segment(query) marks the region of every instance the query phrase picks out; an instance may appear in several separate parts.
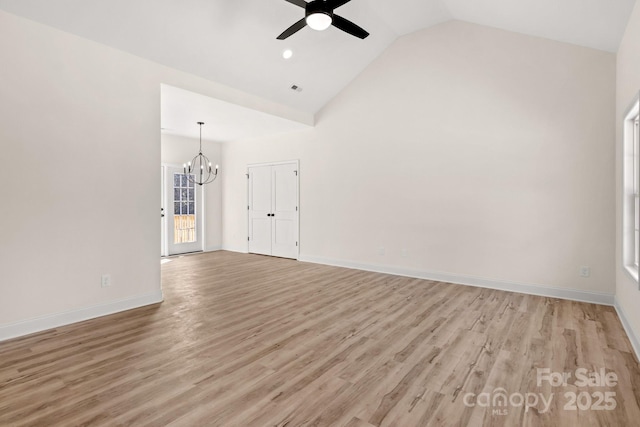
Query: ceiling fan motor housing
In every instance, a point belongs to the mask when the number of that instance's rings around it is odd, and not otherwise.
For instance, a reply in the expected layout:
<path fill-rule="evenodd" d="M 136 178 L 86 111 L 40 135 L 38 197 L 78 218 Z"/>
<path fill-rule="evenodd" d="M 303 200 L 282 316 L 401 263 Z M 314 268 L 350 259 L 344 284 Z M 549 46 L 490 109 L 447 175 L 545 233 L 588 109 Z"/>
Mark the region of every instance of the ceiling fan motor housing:
<path fill-rule="evenodd" d="M 305 7 L 306 12 L 305 17 L 318 13 L 324 14 L 333 19 L 333 11 L 330 7 L 325 1 L 321 0 L 314 0 L 307 3 Z"/>

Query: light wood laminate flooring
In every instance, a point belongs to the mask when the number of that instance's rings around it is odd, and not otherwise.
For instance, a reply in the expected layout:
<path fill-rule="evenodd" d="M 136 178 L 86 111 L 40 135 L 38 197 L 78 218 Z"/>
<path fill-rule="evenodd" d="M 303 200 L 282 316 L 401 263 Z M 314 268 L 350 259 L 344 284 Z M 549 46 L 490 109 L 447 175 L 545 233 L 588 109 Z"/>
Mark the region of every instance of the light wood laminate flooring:
<path fill-rule="evenodd" d="M 161 267 L 165 302 L 0 343 L 0 426 L 276 426 L 280 427 L 317 426 L 640 426 L 640 368 L 618 318 L 612 307 L 380 274 L 253 255 L 219 252 L 175 258 Z M 608 374 L 609 384 L 580 385 L 577 375 L 603 371 Z M 572 376 L 554 387 L 549 380 L 567 372 Z"/>

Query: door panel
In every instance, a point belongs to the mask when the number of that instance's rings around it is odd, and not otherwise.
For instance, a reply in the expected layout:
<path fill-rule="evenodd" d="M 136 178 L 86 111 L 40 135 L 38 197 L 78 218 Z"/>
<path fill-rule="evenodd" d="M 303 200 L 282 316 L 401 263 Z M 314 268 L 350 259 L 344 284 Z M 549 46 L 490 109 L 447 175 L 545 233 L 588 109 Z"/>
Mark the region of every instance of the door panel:
<path fill-rule="evenodd" d="M 295 234 L 295 222 L 292 220 L 274 218 L 273 222 L 274 238 L 272 244 L 272 255 L 275 256 L 289 258 L 297 258 L 297 250 Z"/>
<path fill-rule="evenodd" d="M 161 257 L 167 255 L 166 244 L 166 232 L 165 209 L 166 204 L 165 200 L 166 196 L 165 181 L 165 166 L 161 166 L 161 206 L 160 210 L 161 214 Z"/>
<path fill-rule="evenodd" d="M 277 165 L 273 165 L 273 193 L 272 197 L 273 203 L 273 231 L 272 254 L 275 256 L 291 258 L 297 258 L 297 196 L 298 192 L 297 165 L 293 163 Z"/>
<path fill-rule="evenodd" d="M 272 171 L 270 166 L 261 166 L 259 167 L 252 167 L 250 170 L 251 189 L 253 190 L 250 195 L 250 207 L 253 211 L 258 212 L 271 213 L 271 175 Z"/>
<path fill-rule="evenodd" d="M 272 191 L 271 176 L 272 171 L 270 166 L 250 167 L 249 175 L 249 252 L 267 255 L 271 255 L 272 230 L 271 225 L 271 207 L 272 199 L 271 195 Z"/>
<path fill-rule="evenodd" d="M 274 208 L 275 212 L 295 212 L 297 204 L 297 164 L 285 164 L 273 166 L 274 190 Z"/>
<path fill-rule="evenodd" d="M 249 240 L 250 252 L 258 254 L 271 255 L 271 246 L 272 235 L 271 218 L 264 217 L 266 218 L 254 218 L 252 222 L 252 233 Z"/>

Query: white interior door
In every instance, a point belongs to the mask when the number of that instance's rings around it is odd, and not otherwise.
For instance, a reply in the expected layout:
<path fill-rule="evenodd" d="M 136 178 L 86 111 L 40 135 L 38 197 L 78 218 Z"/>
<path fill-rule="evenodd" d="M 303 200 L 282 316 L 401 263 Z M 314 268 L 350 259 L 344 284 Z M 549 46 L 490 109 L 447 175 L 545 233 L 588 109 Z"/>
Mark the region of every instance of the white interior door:
<path fill-rule="evenodd" d="M 298 182 L 297 178 L 298 170 L 297 164 L 293 163 L 286 164 L 274 165 L 272 171 L 272 255 L 280 257 L 293 258 L 297 258 L 297 236 Z"/>
<path fill-rule="evenodd" d="M 260 254 L 297 259 L 298 253 L 298 166 L 297 162 L 250 166 L 248 170 L 249 185 L 248 192 L 249 232 L 249 252 Z"/>
<path fill-rule="evenodd" d="M 165 208 L 166 204 L 165 200 L 166 196 L 165 181 L 165 166 L 161 166 L 161 219 L 161 256 L 167 256 L 166 247 L 166 221 Z"/>
<path fill-rule="evenodd" d="M 172 255 L 199 251 L 203 251 L 202 224 L 203 200 L 202 187 L 194 184 L 188 180 L 182 168 L 177 167 L 165 166 L 165 199 L 166 203 L 164 211 L 166 223 L 166 244 L 168 255 Z"/>
<path fill-rule="evenodd" d="M 257 166 L 249 168 L 249 252 L 266 255 L 271 255 L 272 228 L 271 223 L 271 206 L 272 200 L 271 166 Z"/>

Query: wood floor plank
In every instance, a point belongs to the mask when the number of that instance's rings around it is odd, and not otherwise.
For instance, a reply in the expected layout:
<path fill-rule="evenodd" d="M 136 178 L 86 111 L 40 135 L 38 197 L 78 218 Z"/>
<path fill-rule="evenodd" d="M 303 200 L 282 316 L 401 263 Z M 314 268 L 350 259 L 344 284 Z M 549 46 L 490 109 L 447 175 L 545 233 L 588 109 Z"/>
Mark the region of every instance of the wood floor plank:
<path fill-rule="evenodd" d="M 356 427 L 389 426 L 630 426 L 640 418 L 640 366 L 614 309 L 610 307 L 299 262 L 290 260 L 222 251 L 174 258 L 162 266 L 163 303 L 71 325 L 0 343 L 0 426 L 166 426 L 341 426 Z M 617 374 L 616 386 L 579 386 L 575 384 L 577 369 Z M 613 393 L 615 408 L 592 408 L 599 392 Z M 540 372 L 571 375 L 567 384 L 553 385 L 547 380 L 539 381 Z M 518 404 L 518 395 L 532 399 L 534 395 L 549 399 L 548 407 L 539 399 L 528 406 Z M 501 390 L 516 401 L 498 406 Z M 573 393 L 582 399 L 574 410 L 567 396 Z"/>

